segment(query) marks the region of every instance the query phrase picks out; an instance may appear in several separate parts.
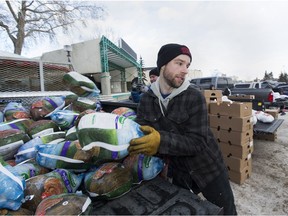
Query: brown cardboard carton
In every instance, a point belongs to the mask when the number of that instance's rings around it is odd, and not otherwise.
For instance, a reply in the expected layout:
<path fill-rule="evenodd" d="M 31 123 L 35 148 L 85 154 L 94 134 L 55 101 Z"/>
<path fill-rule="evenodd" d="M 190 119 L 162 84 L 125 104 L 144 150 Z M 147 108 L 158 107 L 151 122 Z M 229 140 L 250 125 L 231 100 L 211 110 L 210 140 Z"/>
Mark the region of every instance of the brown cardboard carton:
<path fill-rule="evenodd" d="M 229 170 L 233 170 L 238 172 L 242 170 L 247 166 L 251 165 L 252 164 L 252 160 L 251 155 L 250 153 L 245 159 L 241 159 L 236 157 L 230 156 L 223 156 L 225 163 L 228 169 Z"/>
<path fill-rule="evenodd" d="M 233 182 L 237 184 L 241 184 L 240 185 L 244 183 L 246 179 L 247 179 L 251 176 L 252 172 L 252 164 L 249 166 L 244 167 L 240 172 L 239 172 L 232 170 L 228 170 L 229 179 Z"/>
<path fill-rule="evenodd" d="M 274 141 L 277 139 L 277 134 L 276 132 L 274 133 L 267 133 L 255 134 L 254 133 L 253 138 L 259 140 Z"/>
<path fill-rule="evenodd" d="M 217 115 L 209 114 L 209 121 L 210 127 L 212 127 L 225 130 L 235 131 L 239 131 L 241 132 L 253 129 L 253 117 L 251 116 L 241 117 L 227 116 L 221 115 Z"/>
<path fill-rule="evenodd" d="M 216 102 L 212 102 L 209 104 L 210 108 L 210 114 L 221 115 L 238 117 L 242 117 L 251 116 L 252 114 L 252 103 L 250 102 L 234 102 L 232 103 L 228 102 L 224 101 L 226 102 L 219 102 L 221 103 Z"/>
<path fill-rule="evenodd" d="M 206 103 L 208 104 L 212 102 L 222 102 L 222 97 L 218 97 L 214 98 L 205 97 Z"/>
<path fill-rule="evenodd" d="M 234 145 L 243 145 L 247 143 L 247 142 L 251 142 L 253 139 L 253 129 L 250 129 L 246 131 L 241 132 L 237 131 L 221 130 L 222 129 L 218 130 L 217 128 L 211 128 L 212 132 L 217 140 L 220 142 L 228 143 Z"/>
<path fill-rule="evenodd" d="M 267 113 L 273 116 L 275 120 L 276 119 L 278 118 L 279 111 L 279 108 L 277 109 L 265 109 L 265 113 Z"/>
<path fill-rule="evenodd" d="M 222 90 L 203 90 L 201 91 L 205 98 L 222 98 L 223 94 L 222 96 Z"/>
<path fill-rule="evenodd" d="M 228 143 L 220 142 L 219 143 L 220 148 L 224 157 L 226 157 L 231 156 L 236 157 L 240 159 L 244 159 L 248 157 L 249 154 L 253 153 L 254 148 L 253 143 L 253 141 L 250 141 L 243 145 L 233 145 Z"/>
<path fill-rule="evenodd" d="M 220 90 L 203 90 L 201 91 L 205 98 L 205 99 L 207 106 L 208 112 L 209 114 L 210 110 L 209 104 L 212 102 L 222 102 L 222 91 Z"/>

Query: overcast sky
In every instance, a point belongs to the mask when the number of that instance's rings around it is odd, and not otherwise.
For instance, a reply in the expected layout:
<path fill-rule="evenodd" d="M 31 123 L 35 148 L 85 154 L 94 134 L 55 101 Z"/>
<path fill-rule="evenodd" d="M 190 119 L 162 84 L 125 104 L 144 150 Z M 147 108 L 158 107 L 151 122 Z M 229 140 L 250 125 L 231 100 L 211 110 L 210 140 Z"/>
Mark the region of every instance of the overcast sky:
<path fill-rule="evenodd" d="M 288 72 L 288 1 L 94 1 L 104 6 L 108 14 L 105 20 L 97 22 L 97 26 L 110 33 L 115 38 L 122 37 L 137 54 L 143 58 L 146 67 L 151 66 L 156 66 L 157 53 L 161 46 L 167 43 L 174 43 L 185 44 L 190 48 L 193 58 L 190 68 L 202 70 L 204 76 L 209 76 L 218 71 L 229 76 L 236 76 L 240 79 L 251 80 L 258 78 L 263 78 L 265 71 L 273 73 L 277 79 L 281 72 Z M 96 27 L 92 24 L 81 32 L 81 38 L 77 37 L 62 37 L 57 48 L 42 44 L 25 54 L 30 55 L 40 55 L 44 51 L 62 48 L 64 44 L 74 43 L 95 37 Z"/>

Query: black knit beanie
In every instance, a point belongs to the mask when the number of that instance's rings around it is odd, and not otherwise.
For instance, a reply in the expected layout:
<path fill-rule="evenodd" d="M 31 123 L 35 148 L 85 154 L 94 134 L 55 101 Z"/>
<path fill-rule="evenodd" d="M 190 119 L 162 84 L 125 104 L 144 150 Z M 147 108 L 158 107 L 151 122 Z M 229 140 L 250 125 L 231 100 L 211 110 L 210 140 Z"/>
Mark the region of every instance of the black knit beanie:
<path fill-rule="evenodd" d="M 161 67 L 166 64 L 179 55 L 184 54 L 184 55 L 188 55 L 190 58 L 190 63 L 192 60 L 192 56 L 188 47 L 184 45 L 176 44 L 174 44 L 170 43 L 172 44 L 167 44 L 162 46 L 159 51 L 158 53 L 157 66 L 157 67 L 160 72 Z"/>
<path fill-rule="evenodd" d="M 151 70 L 150 70 L 149 74 L 149 78 L 151 75 L 159 76 L 159 72 L 157 67 L 155 68 Z"/>

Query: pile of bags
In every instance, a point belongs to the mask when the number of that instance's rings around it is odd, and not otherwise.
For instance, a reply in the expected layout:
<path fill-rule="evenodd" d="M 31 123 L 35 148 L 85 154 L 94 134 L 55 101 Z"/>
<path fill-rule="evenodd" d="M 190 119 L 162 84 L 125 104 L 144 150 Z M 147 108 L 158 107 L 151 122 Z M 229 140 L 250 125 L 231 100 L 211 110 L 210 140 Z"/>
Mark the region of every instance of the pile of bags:
<path fill-rule="evenodd" d="M 101 109 L 101 105 L 97 97 L 93 99 L 87 98 L 100 93 L 96 86 L 86 83 L 81 75 L 70 72 L 63 78 L 75 93 L 67 96 L 51 97 L 45 97 L 31 104 L 30 109 L 25 109 L 21 103 L 10 102 L 1 112 L 0 133 L 0 214 L 34 214 L 38 215 L 53 214 L 77 215 L 89 212 L 91 205 L 91 198 L 101 200 L 115 199 L 129 192 L 134 184 L 139 184 L 144 180 L 154 179 L 162 170 L 164 166 L 162 159 L 153 156 L 139 155 L 129 156 L 128 149 L 130 140 L 144 135 L 138 124 L 134 120 L 137 114 L 133 110 L 123 107 L 108 113 Z"/>

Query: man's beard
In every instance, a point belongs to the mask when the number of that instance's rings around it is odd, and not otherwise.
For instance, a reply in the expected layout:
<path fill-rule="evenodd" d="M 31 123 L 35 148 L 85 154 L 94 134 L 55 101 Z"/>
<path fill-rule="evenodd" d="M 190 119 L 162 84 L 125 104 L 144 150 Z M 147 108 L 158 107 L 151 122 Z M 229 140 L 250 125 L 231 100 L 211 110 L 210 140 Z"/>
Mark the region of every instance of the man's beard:
<path fill-rule="evenodd" d="M 167 75 L 166 71 L 163 71 L 163 77 L 166 83 L 170 86 L 174 88 L 176 88 L 180 87 L 183 83 L 184 82 L 183 80 L 180 84 L 176 82 L 176 80 L 172 77 L 168 75 Z"/>

